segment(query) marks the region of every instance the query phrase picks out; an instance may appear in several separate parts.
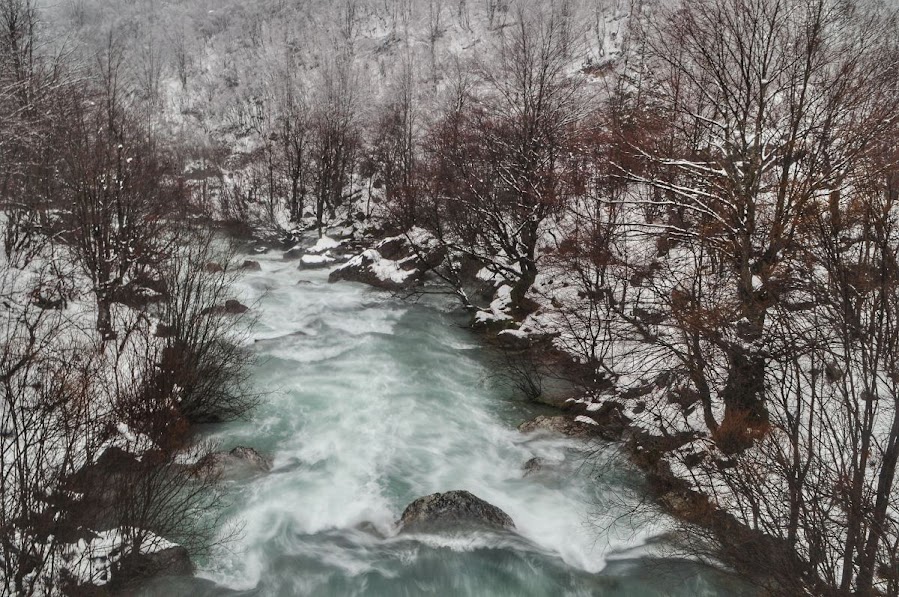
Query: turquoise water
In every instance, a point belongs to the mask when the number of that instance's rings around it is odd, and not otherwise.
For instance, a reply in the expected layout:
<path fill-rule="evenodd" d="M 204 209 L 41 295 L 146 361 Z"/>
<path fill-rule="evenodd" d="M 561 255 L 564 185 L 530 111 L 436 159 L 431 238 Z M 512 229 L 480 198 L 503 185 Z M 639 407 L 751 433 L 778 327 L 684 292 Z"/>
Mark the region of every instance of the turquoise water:
<path fill-rule="evenodd" d="M 451 303 L 435 299 L 416 304 L 352 283 L 327 284 L 327 272 L 302 272 L 273 255 L 261 257 L 262 271 L 249 274 L 240 282 L 239 295 L 259 316 L 250 336 L 259 358 L 253 384 L 266 395 L 249 421 L 226 425 L 213 432 L 223 448 L 247 444 L 275 458 L 272 473 L 225 483 L 229 506 L 222 535 L 239 528 L 238 536 L 200 563 L 197 578 L 158 580 L 146 594 L 223 595 L 350 595 L 383 596 L 427 595 L 516 596 L 531 595 L 684 596 L 737 594 L 724 576 L 698 564 L 659 557 L 657 536 L 665 531 L 666 519 L 651 512 L 628 517 L 639 476 L 614 455 L 614 449 L 557 437 L 522 435 L 515 427 L 540 411 L 499 382 L 478 339 L 462 327 Z M 398 535 L 395 523 L 406 505 L 421 495 L 455 489 L 465 489 L 506 511 L 516 523 L 517 533 L 490 534 Z M 545 461 L 541 469 L 525 476 L 522 466 L 534 456 Z"/>

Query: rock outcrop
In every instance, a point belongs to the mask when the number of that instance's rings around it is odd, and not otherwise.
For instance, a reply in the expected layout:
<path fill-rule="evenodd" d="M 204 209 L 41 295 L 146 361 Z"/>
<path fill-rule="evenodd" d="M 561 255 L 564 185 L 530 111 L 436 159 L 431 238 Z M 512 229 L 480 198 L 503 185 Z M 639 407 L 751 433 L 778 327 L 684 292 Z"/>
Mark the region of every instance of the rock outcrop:
<path fill-rule="evenodd" d="M 456 529 L 461 528 L 487 528 L 499 530 L 514 529 L 515 525 L 510 516 L 500 509 L 466 491 L 449 491 L 444 493 L 436 493 L 417 499 L 406 507 L 399 522 L 402 532 Z"/>
<path fill-rule="evenodd" d="M 445 252 L 434 239 L 422 230 L 414 230 L 407 236 L 392 237 L 382 241 L 374 248 L 366 250 L 352 258 L 345 264 L 331 272 L 328 282 L 349 281 L 364 283 L 375 287 L 395 291 L 410 289 L 421 280 L 427 272 L 440 264 L 444 258 Z"/>
<path fill-rule="evenodd" d="M 236 477 L 252 475 L 271 471 L 273 462 L 251 447 L 238 446 L 227 452 L 214 452 L 204 457 L 195 467 L 196 474 L 200 475 Z"/>

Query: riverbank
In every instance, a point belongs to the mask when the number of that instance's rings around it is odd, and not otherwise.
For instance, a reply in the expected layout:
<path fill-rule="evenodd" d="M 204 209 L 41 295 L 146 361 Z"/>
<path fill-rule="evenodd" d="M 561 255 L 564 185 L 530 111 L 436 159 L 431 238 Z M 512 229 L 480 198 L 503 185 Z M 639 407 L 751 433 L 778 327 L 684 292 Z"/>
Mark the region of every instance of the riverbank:
<path fill-rule="evenodd" d="M 519 316 L 504 309 L 503 285 L 485 283 L 483 272 L 479 272 L 468 282 L 483 298 L 490 301 L 490 310 L 471 312 L 470 330 L 486 345 L 502 353 L 511 375 L 521 375 L 520 383 L 511 382 L 532 399 L 554 410 L 521 423 L 518 430 L 524 433 L 542 432 L 567 436 L 588 442 L 612 442 L 620 446 L 630 462 L 646 476 L 646 492 L 660 511 L 696 531 L 681 544 L 683 556 L 728 564 L 739 576 L 766 586 L 766 561 L 793 557 L 787 547 L 742 524 L 673 471 L 667 457 L 698 438 L 700 434 L 687 432 L 671 435 L 654 434 L 628 416 L 628 403 L 615 394 L 615 385 L 603 378 L 597 378 L 597 368 L 584 364 L 572 353 L 558 347 L 553 333 L 547 333 L 545 322 L 554 318 L 554 302 L 535 291 L 533 312 Z M 351 280 L 405 295 L 413 294 L 425 282 L 428 271 L 439 258 L 408 249 L 409 235 L 369 240 L 368 246 L 331 272 L 330 281 Z M 566 390 L 544 391 L 538 377 L 548 373 L 567 382 Z M 718 542 L 717 537 L 730 536 L 730 545 L 739 544 L 743 551 L 735 553 Z M 410 243 L 416 247 L 429 246 L 419 238 Z"/>
<path fill-rule="evenodd" d="M 425 295 L 414 303 L 390 293 L 351 283 L 328 283 L 329 270 L 302 268 L 300 259 L 285 259 L 283 250 L 239 256 L 260 264 L 243 276 L 235 295 L 257 316 L 251 343 L 260 360 L 253 383 L 266 397 L 250 419 L 209 430 L 224 452 L 233 446 L 251 446 L 272 459 L 272 471 L 228 480 L 224 488 L 232 504 L 225 513 L 226 521 L 242 525 L 239 536 L 226 552 L 198 560 L 201 581 L 161 579 L 146 594 L 184 594 L 186 584 L 197 594 L 222 595 L 231 590 L 260 593 L 397 595 L 419 594 L 429 587 L 438 594 L 483 595 L 603 594 L 608 595 L 721 595 L 725 580 L 708 567 L 654 556 L 659 528 L 650 516 L 637 522 L 632 516 L 640 480 L 612 446 L 604 453 L 611 466 L 600 483 L 585 471 L 585 451 L 603 447 L 545 432 L 520 433 L 519 424 L 552 411 L 513 392 L 496 376 L 494 350 L 462 326 L 466 318 L 447 297 Z M 404 509 L 418 497 L 453 490 L 468 491 L 506 513 L 515 523 L 515 532 L 402 535 L 396 528 Z M 660 567 L 669 571 L 665 582 L 656 576 Z"/>

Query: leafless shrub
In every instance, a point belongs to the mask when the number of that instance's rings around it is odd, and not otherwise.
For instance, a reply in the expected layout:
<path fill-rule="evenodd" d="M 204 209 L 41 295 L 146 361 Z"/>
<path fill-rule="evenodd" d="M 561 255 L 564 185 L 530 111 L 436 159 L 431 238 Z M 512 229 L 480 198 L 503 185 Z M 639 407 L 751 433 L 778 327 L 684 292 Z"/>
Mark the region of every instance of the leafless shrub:
<path fill-rule="evenodd" d="M 245 316 L 223 314 L 217 309 L 229 298 L 236 271 L 231 262 L 232 253 L 220 246 L 210 232 L 195 230 L 188 235 L 188 242 L 163 266 L 162 275 L 169 296 L 161 306 L 158 316 L 161 323 L 156 332 L 164 339 L 156 363 L 157 369 L 147 390 L 160 396 L 176 396 L 176 410 L 191 423 L 222 421 L 240 417 L 255 405 L 256 397 L 249 389 L 247 368 L 252 356 L 241 344 L 241 329 L 246 329 Z M 222 268 L 208 268 L 208 263 L 218 263 Z"/>

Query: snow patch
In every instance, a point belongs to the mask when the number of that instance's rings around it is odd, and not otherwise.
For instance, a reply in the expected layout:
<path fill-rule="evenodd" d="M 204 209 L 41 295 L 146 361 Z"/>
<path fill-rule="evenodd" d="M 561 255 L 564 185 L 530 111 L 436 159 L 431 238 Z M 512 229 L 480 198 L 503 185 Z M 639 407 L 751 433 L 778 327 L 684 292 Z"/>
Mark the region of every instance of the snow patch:
<path fill-rule="evenodd" d="M 320 254 L 340 247 L 342 243 L 327 236 L 320 237 L 315 244 L 307 250 L 309 253 Z"/>

